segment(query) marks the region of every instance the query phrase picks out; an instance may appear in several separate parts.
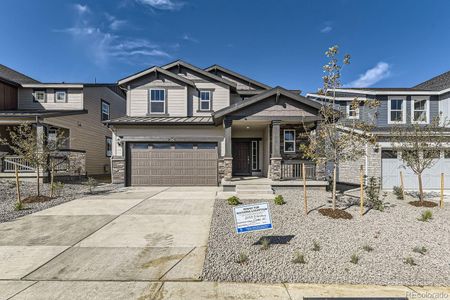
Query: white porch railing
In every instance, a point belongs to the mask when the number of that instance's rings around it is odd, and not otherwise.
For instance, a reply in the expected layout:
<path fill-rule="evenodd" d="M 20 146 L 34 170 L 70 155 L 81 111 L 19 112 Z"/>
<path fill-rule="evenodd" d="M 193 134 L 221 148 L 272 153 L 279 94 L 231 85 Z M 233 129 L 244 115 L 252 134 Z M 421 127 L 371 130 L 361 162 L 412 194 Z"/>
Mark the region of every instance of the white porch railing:
<path fill-rule="evenodd" d="M 17 165 L 17 170 L 20 172 L 34 172 L 35 170 L 27 160 L 20 156 L 5 156 L 1 159 L 2 161 L 2 171 L 5 172 L 15 172 L 15 165 Z"/>
<path fill-rule="evenodd" d="M 283 160 L 281 166 L 281 179 L 299 179 L 303 178 L 303 171 L 302 164 L 305 164 L 305 171 L 306 179 L 312 180 L 316 180 L 316 166 L 313 162 L 309 161 L 287 160 Z"/>

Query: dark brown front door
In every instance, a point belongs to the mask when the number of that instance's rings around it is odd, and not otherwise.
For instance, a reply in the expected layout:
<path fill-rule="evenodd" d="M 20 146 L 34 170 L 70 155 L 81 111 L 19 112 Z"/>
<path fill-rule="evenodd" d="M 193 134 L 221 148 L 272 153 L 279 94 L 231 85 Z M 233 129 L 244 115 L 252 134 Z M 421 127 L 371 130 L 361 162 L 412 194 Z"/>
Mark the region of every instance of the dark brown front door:
<path fill-rule="evenodd" d="M 251 146 L 250 142 L 245 142 L 233 141 L 232 146 L 233 163 L 232 161 L 233 169 L 233 175 L 251 175 L 250 164 L 250 152 Z"/>

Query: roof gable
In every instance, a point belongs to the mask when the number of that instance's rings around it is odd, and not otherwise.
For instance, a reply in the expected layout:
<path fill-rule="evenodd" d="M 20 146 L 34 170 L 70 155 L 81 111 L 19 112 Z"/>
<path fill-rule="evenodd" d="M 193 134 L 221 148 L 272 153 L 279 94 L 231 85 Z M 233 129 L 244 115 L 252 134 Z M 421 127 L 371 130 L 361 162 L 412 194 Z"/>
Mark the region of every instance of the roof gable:
<path fill-rule="evenodd" d="M 441 74 L 430 79 L 415 86 L 414 87 L 414 88 L 427 89 L 434 90 L 438 90 L 438 91 L 450 88 L 450 71 Z"/>
<path fill-rule="evenodd" d="M 8 67 L 4 65 L 0 64 L 0 78 L 5 79 L 3 80 L 18 84 L 27 84 L 38 83 L 40 82 L 36 80 L 19 72 Z"/>
<path fill-rule="evenodd" d="M 213 74 L 217 75 L 220 73 L 226 74 L 227 75 L 238 81 L 242 82 L 243 84 L 256 89 L 260 89 L 267 90 L 271 89 L 271 87 L 262 83 L 245 76 L 233 71 L 216 64 L 205 69 L 205 71 L 209 72 Z M 239 91 L 239 86 L 238 89 Z"/>
<path fill-rule="evenodd" d="M 124 78 L 118 81 L 118 85 L 122 85 L 130 82 L 135 80 L 152 73 L 160 73 L 184 83 L 185 84 L 195 87 L 195 85 L 192 81 L 188 79 L 171 72 L 165 69 L 155 66 L 139 72 Z"/>

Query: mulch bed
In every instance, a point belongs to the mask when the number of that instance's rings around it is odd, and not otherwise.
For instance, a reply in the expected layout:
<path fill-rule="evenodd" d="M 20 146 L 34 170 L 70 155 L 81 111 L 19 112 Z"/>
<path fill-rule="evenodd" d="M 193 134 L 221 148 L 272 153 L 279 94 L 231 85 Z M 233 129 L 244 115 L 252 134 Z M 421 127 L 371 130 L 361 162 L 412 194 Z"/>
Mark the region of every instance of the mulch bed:
<path fill-rule="evenodd" d="M 351 219 L 353 218 L 351 214 L 343 210 L 330 208 L 322 208 L 318 210 L 320 214 L 335 219 Z"/>
<path fill-rule="evenodd" d="M 41 195 L 39 196 L 30 196 L 22 200 L 23 203 L 35 203 L 46 202 L 52 200 L 53 198 L 47 196 Z"/>
<path fill-rule="evenodd" d="M 438 204 L 434 202 L 423 200 L 425 201 L 412 201 L 408 203 L 411 205 L 417 207 L 434 207 L 438 206 Z"/>

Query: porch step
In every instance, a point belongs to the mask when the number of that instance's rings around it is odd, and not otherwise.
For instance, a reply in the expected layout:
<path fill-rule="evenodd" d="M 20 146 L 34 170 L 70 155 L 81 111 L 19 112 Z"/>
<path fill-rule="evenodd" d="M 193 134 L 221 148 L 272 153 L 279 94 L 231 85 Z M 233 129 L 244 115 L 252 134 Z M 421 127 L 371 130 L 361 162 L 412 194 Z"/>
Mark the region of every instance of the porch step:
<path fill-rule="evenodd" d="M 263 200 L 267 201 L 269 200 L 273 200 L 275 196 L 272 192 L 272 194 L 255 194 L 257 193 L 251 194 L 239 194 L 235 192 L 218 192 L 216 196 L 216 199 L 221 200 L 227 200 L 229 197 L 236 196 L 241 200 L 243 201 L 248 200 Z"/>
<path fill-rule="evenodd" d="M 245 195 L 264 194 L 268 194 L 272 195 L 275 193 L 272 189 L 271 185 L 236 185 L 236 193 L 239 195 Z"/>

